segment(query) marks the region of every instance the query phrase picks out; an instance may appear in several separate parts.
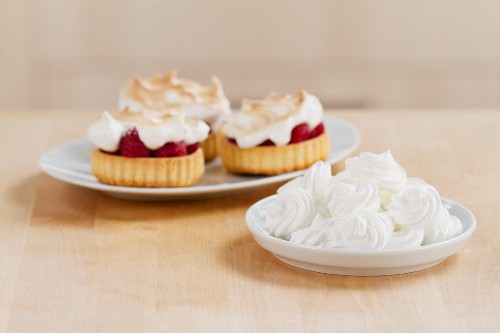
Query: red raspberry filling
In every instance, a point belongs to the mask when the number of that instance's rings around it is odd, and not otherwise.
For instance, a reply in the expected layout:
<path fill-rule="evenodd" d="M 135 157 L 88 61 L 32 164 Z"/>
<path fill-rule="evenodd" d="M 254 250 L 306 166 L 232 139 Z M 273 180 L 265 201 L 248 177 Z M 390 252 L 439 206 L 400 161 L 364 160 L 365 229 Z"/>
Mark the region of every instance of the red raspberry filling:
<path fill-rule="evenodd" d="M 294 127 L 292 130 L 290 141 L 288 144 L 297 143 L 311 139 L 313 139 L 318 136 L 319 136 L 325 132 L 325 125 L 321 123 L 310 131 L 306 123 L 302 123 Z M 268 139 L 261 143 L 259 147 L 271 146 L 275 146 L 274 142 Z M 228 138 L 229 142 L 236 144 L 236 140 L 232 138 Z"/>
<path fill-rule="evenodd" d="M 193 143 L 195 144 L 188 145 L 186 146 L 187 152 L 188 155 L 193 153 L 197 151 L 200 146 L 200 143 Z"/>
<path fill-rule="evenodd" d="M 324 124 L 322 123 L 321 123 L 315 127 L 310 133 L 309 135 L 309 139 L 311 139 L 317 137 L 325 132 Z"/>
<path fill-rule="evenodd" d="M 169 142 L 164 145 L 153 152 L 155 158 L 156 157 L 172 157 L 183 156 L 187 155 L 187 148 L 184 142 L 180 141 L 181 142 Z"/>
<path fill-rule="evenodd" d="M 323 123 L 321 123 L 314 128 L 310 132 L 307 123 L 303 123 L 294 127 L 291 134 L 291 138 L 288 144 L 292 144 L 302 142 L 311 139 L 315 138 L 324 133 L 325 129 Z M 258 146 L 276 146 L 271 140 L 267 140 Z"/>
<path fill-rule="evenodd" d="M 140 139 L 137 130 L 134 128 L 127 131 L 120 140 L 119 149 L 115 154 L 121 156 L 134 158 L 147 157 L 171 157 L 184 156 L 196 152 L 200 145 L 198 142 L 187 146 L 184 141 L 176 142 L 169 142 L 155 150 L 148 149 Z"/>
<path fill-rule="evenodd" d="M 119 150 L 118 154 L 125 157 L 149 157 L 151 153 L 150 151 L 139 138 L 137 130 L 134 128 L 127 131 L 120 141 Z"/>
<path fill-rule="evenodd" d="M 291 137 L 290 144 L 297 143 L 307 140 L 310 138 L 310 134 L 309 129 L 307 124 L 303 123 L 294 127 L 291 133 Z"/>
<path fill-rule="evenodd" d="M 268 140 L 265 141 L 258 146 L 275 146 L 275 143 L 268 139 Z"/>
<path fill-rule="evenodd" d="M 292 144 L 302 142 L 311 139 L 315 138 L 324 133 L 325 129 L 323 123 L 318 124 L 315 128 L 310 131 L 306 123 L 303 123 L 296 126 L 292 129 L 291 138 L 290 142 L 287 144 Z M 258 146 L 275 146 L 274 142 L 268 139 Z M 228 138 L 229 141 L 234 144 L 237 144 L 235 139 L 231 138 Z"/>

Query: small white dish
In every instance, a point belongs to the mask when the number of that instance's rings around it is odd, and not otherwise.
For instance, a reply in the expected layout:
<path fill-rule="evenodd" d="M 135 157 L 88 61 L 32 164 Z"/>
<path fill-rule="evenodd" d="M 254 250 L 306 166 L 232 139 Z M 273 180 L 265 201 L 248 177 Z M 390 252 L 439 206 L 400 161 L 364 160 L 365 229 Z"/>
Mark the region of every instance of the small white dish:
<path fill-rule="evenodd" d="M 190 199 L 219 196 L 240 193 L 253 190 L 296 177 L 304 173 L 304 170 L 273 176 L 251 176 L 237 175 L 226 172 L 218 158 L 207 164 L 205 173 L 197 184 L 191 187 L 179 188 L 146 188 L 115 186 L 101 183 L 92 175 L 90 160 L 91 151 L 94 147 L 91 142 L 86 139 L 80 139 L 56 147 L 46 152 L 39 160 L 39 165 L 44 172 L 57 179 L 72 184 L 101 191 L 108 195 L 120 198 L 136 200 L 165 200 Z M 348 156 L 359 145 L 360 135 L 354 126 L 337 118 L 327 115 L 324 119 L 325 127 L 330 136 L 330 153 L 328 157 L 328 162 L 335 163 Z"/>
<path fill-rule="evenodd" d="M 265 221 L 260 215 L 261 206 L 274 200 L 275 194 L 259 201 L 250 207 L 246 214 L 246 224 L 256 242 L 262 247 L 270 252 L 278 259 L 290 265 L 307 270 L 331 274 L 361 276 L 375 276 L 400 274 L 414 272 L 432 267 L 440 263 L 461 249 L 466 243 L 476 228 L 476 220 L 471 211 L 459 204 L 448 199 L 442 198 L 442 202 L 451 214 L 459 218 L 463 227 L 462 232 L 457 236 L 449 240 L 435 244 L 427 245 L 414 249 L 392 250 L 366 250 L 330 249 L 298 244 L 283 240 L 270 235 L 261 226 Z"/>

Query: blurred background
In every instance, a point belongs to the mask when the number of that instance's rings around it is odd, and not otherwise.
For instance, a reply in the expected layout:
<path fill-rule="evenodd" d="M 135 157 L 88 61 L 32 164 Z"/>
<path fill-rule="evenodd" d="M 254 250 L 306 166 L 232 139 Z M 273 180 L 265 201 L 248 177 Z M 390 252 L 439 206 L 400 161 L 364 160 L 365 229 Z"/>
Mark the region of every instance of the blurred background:
<path fill-rule="evenodd" d="M 238 107 L 242 97 L 261 98 L 270 91 L 291 92 L 303 88 L 319 96 L 325 107 L 385 108 L 500 108 L 500 0 L 459 1 L 455 0 L 387 1 L 340 0 L 208 1 L 110 0 L 106 1 L 60 0 L 0 0 L 0 110 L 25 109 L 113 109 L 117 107 L 118 90 L 134 73 L 144 76 L 177 68 L 180 76 L 208 84 L 211 75 L 220 76 L 233 107 Z"/>

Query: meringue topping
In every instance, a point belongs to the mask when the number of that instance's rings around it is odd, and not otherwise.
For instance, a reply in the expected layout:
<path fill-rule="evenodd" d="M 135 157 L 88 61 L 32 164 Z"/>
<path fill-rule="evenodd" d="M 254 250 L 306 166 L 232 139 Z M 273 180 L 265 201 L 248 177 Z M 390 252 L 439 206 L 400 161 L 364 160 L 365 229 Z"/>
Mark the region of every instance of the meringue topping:
<path fill-rule="evenodd" d="M 363 179 L 370 180 L 376 183 L 381 191 L 385 191 L 394 192 L 402 188 L 406 183 L 406 172 L 394 159 L 390 150 L 388 150 L 380 154 L 375 154 L 368 152 L 363 152 L 357 157 L 351 157 L 345 160 L 345 171 L 339 173 L 336 177 L 346 180 Z"/>
<path fill-rule="evenodd" d="M 304 175 L 290 181 L 278 189 L 276 198 L 264 207 L 265 224 L 264 228 L 270 235 L 301 244 L 329 248 L 344 248 L 370 250 L 379 249 L 408 249 L 444 241 L 457 236 L 462 230 L 462 225 L 458 218 L 451 215 L 443 204 L 437 190 L 421 179 L 406 176 L 406 171 L 395 162 L 390 151 L 379 154 L 363 153 L 346 161 L 346 170 L 332 177 L 331 166 L 326 162 L 318 161 L 306 171 Z"/>
<path fill-rule="evenodd" d="M 176 142 L 183 141 L 188 145 L 205 140 L 208 136 L 210 128 L 207 124 L 200 120 L 190 119 L 186 119 L 184 114 L 170 114 L 154 115 L 149 113 L 139 112 L 133 112 L 126 108 L 123 112 L 112 115 L 106 110 L 97 121 L 90 125 L 87 133 L 91 142 L 101 149 L 108 152 L 115 152 L 118 150 L 121 138 L 129 129 L 136 128 L 140 139 L 149 149 L 154 150 L 159 148 L 168 142 Z"/>
<path fill-rule="evenodd" d="M 226 116 L 230 114 L 230 104 L 224 93 L 221 81 L 216 76 L 212 77 L 212 84 L 208 87 L 194 81 L 183 79 L 177 77 L 177 72 L 174 70 L 165 75 L 153 75 L 145 79 L 135 76 L 123 87 L 120 93 L 120 97 L 119 106 L 120 110 L 127 108 L 135 112 L 148 112 L 166 114 L 184 113 L 187 118 L 191 118 L 203 120 L 216 130 L 218 130 Z"/>
<path fill-rule="evenodd" d="M 277 199 L 267 206 L 263 207 L 262 214 L 265 219 L 265 223 L 264 228 L 269 232 L 277 237 L 289 240 L 292 232 L 298 229 L 310 226 L 314 217 L 314 201 L 311 195 L 305 190 L 298 188 L 291 188 L 289 189 L 285 189 L 277 198 Z"/>
<path fill-rule="evenodd" d="M 321 123 L 323 115 L 323 108 L 318 98 L 304 91 L 300 91 L 292 95 L 272 93 L 262 100 L 255 100 L 243 99 L 241 110 L 233 113 L 228 117 L 227 130 L 227 137 L 234 139 L 240 148 L 249 148 L 257 146 L 267 140 L 270 140 L 279 147 L 290 143 L 292 129 L 299 124 L 306 123 L 311 130 Z"/>

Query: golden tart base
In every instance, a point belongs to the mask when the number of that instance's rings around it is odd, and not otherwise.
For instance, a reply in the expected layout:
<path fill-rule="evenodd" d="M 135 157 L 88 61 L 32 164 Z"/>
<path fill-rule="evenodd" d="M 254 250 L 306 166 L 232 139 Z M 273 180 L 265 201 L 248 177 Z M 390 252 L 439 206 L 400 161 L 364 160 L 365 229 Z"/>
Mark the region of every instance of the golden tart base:
<path fill-rule="evenodd" d="M 299 143 L 282 146 L 260 146 L 247 149 L 240 148 L 226 137 L 220 140 L 220 149 L 219 154 L 223 165 L 228 171 L 233 173 L 273 175 L 307 168 L 319 160 L 324 160 L 328 157 L 330 147 L 329 138 L 327 133 L 323 133 L 317 137 Z"/>
<path fill-rule="evenodd" d="M 98 149 L 94 149 L 91 156 L 91 163 L 93 173 L 99 181 L 108 184 L 113 185 L 137 187 L 181 187 L 190 186 L 196 183 L 204 173 L 204 160 L 202 148 L 188 155 L 177 157 L 155 158 L 132 158 L 109 154 L 101 151 Z"/>
<path fill-rule="evenodd" d="M 217 140 L 218 142 L 217 134 L 213 132 L 211 132 L 207 138 L 206 140 L 201 142 L 200 145 L 203 151 L 205 161 L 207 162 L 213 160 L 218 154 L 218 145 Z"/>

